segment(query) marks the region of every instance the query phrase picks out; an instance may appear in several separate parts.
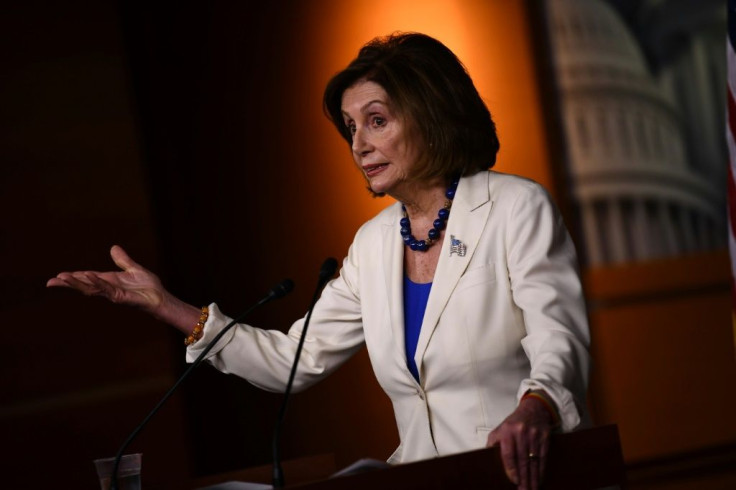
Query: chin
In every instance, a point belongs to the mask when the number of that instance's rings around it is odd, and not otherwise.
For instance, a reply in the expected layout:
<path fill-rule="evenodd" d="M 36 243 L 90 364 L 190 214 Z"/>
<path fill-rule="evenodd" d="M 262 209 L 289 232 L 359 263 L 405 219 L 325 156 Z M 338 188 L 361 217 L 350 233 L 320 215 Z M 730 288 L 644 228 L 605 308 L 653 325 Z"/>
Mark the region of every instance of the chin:
<path fill-rule="evenodd" d="M 391 195 L 392 191 L 396 190 L 397 184 L 401 184 L 401 179 L 397 179 L 395 175 L 385 175 L 378 175 L 371 179 L 367 178 L 368 187 L 373 194 L 380 195 Z"/>
<path fill-rule="evenodd" d="M 381 179 L 375 179 L 373 180 L 367 179 L 368 188 L 374 193 L 379 194 L 383 194 L 387 192 L 385 182 L 382 182 Z"/>
<path fill-rule="evenodd" d="M 374 183 L 370 181 L 368 186 L 371 191 L 375 193 L 385 193 L 385 189 L 379 184 Z"/>
<path fill-rule="evenodd" d="M 387 186 L 379 185 L 369 185 L 369 188 L 372 193 L 377 196 L 383 196 L 387 194 L 390 194 L 390 190 Z"/>

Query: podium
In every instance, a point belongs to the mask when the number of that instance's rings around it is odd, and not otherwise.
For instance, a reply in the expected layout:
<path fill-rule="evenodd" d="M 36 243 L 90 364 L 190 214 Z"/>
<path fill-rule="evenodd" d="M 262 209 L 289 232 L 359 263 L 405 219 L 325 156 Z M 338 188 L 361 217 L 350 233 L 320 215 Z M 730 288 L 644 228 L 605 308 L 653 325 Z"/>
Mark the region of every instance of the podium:
<path fill-rule="evenodd" d="M 310 490 L 454 490 L 460 488 L 466 490 L 480 489 L 513 490 L 518 488 L 507 479 L 504 471 L 499 448 L 494 447 L 427 460 L 356 474 L 303 483 L 310 477 L 297 471 L 298 465 L 293 465 L 293 474 L 284 464 L 287 489 Z M 563 434 L 553 435 L 550 440 L 550 447 L 542 490 L 591 490 L 618 486 L 623 489 L 625 481 L 625 469 L 618 432 L 617 425 L 609 425 Z"/>

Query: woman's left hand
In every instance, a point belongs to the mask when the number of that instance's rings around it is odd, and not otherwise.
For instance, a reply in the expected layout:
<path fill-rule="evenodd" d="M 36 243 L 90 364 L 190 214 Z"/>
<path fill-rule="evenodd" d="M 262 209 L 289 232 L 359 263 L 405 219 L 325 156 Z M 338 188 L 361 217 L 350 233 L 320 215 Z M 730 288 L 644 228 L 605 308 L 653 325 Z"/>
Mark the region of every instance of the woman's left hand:
<path fill-rule="evenodd" d="M 549 443 L 549 436 L 556 423 L 555 419 L 543 402 L 533 397 L 525 397 L 520 403 L 516 409 L 497 427 L 488 436 L 487 446 L 499 446 L 504 467 L 508 478 L 522 490 L 537 490 L 540 486 L 544 472 Z"/>

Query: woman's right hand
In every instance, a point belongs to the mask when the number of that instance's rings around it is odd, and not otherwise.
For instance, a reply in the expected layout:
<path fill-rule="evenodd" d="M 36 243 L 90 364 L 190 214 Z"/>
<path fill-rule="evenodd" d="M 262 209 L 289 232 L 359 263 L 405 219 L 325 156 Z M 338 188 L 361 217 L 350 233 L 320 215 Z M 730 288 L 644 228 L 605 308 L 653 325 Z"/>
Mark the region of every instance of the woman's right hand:
<path fill-rule="evenodd" d="M 137 307 L 159 319 L 176 327 L 186 335 L 190 334 L 200 317 L 199 309 L 172 296 L 164 287 L 156 275 L 137 263 L 119 246 L 115 245 L 110 249 L 110 255 L 121 271 L 100 272 L 90 271 L 63 272 L 47 281 L 47 287 L 66 287 L 77 290 L 88 296 L 102 296 L 114 303 Z"/>
<path fill-rule="evenodd" d="M 88 296 L 102 296 L 114 303 L 133 306 L 141 309 L 158 318 L 165 316 L 162 311 L 165 307 L 166 298 L 171 295 L 164 289 L 158 277 L 153 273 L 137 263 L 119 246 L 115 245 L 110 249 L 110 254 L 114 262 L 122 270 L 106 272 L 87 271 L 62 272 L 47 282 L 47 287 L 66 287 L 77 290 Z"/>
<path fill-rule="evenodd" d="M 102 296 L 114 303 L 132 306 L 139 308 L 160 320 L 170 324 L 182 331 L 185 335 L 189 335 L 199 319 L 200 313 L 199 309 L 180 300 L 169 293 L 156 275 L 137 263 L 119 246 L 115 245 L 110 249 L 110 255 L 120 271 L 101 272 L 91 271 L 62 272 L 47 282 L 47 287 L 66 287 L 77 290 L 88 296 Z"/>

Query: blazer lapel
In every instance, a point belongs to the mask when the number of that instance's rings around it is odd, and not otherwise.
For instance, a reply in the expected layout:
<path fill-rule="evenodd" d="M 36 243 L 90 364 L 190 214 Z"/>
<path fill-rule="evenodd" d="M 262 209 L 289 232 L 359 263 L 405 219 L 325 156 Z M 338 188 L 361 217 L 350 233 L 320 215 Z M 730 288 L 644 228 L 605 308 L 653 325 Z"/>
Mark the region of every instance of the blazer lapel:
<path fill-rule="evenodd" d="M 490 200 L 489 185 L 490 172 L 480 172 L 470 177 L 461 179 L 452 207 L 442 246 L 443 247 L 436 270 L 418 341 L 415 360 L 420 372 L 420 379 L 423 383 L 421 362 L 434 330 L 445 307 L 460 278 L 465 271 L 477 247 L 493 204 Z M 452 236 L 461 241 L 465 247 L 465 255 L 461 256 L 457 253 L 451 253 Z"/>

